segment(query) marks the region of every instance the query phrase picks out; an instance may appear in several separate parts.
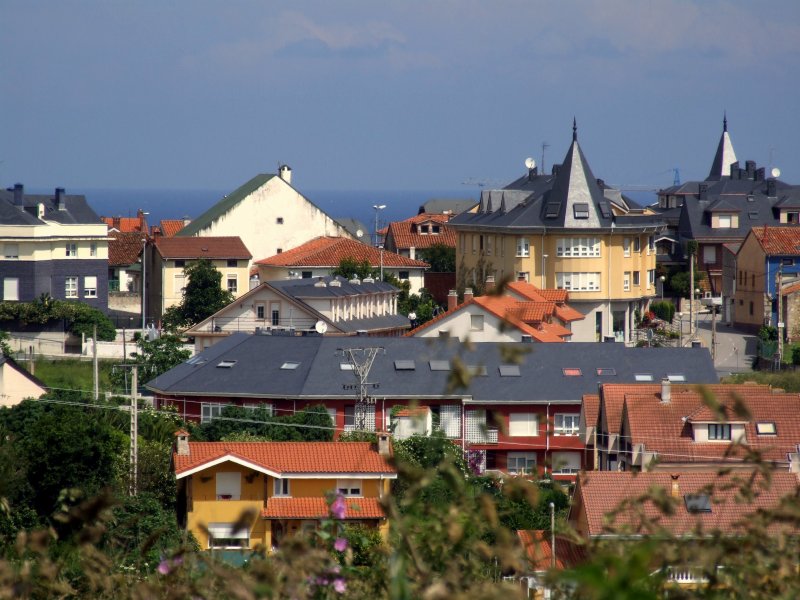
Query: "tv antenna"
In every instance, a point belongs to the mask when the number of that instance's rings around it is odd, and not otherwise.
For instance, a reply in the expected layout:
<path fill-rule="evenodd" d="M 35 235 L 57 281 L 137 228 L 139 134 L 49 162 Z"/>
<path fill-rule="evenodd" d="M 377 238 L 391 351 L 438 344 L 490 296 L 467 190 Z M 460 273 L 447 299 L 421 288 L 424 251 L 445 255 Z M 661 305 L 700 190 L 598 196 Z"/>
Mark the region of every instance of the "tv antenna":
<path fill-rule="evenodd" d="M 545 153 L 546 149 L 550 147 L 549 143 L 545 141 L 543 141 L 541 145 L 542 152 L 541 161 L 541 170 L 543 174 L 545 171 Z"/>

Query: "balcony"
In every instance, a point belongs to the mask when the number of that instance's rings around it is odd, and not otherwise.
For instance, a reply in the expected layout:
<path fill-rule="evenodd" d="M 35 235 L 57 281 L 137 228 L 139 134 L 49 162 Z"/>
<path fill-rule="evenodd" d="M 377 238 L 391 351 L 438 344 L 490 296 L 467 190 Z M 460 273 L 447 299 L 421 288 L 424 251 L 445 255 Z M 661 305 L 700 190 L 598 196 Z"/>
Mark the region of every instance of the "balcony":
<path fill-rule="evenodd" d="M 478 444 L 498 444 L 498 429 L 490 427 L 483 426 L 477 431 L 468 431 L 466 438 L 467 442 Z"/>

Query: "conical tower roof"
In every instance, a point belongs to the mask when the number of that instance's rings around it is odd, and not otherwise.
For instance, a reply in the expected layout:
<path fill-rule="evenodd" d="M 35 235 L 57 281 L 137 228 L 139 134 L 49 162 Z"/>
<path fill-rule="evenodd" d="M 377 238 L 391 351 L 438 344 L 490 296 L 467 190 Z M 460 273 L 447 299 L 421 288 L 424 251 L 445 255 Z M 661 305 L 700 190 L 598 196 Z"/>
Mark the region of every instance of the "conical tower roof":
<path fill-rule="evenodd" d="M 723 177 L 730 177 L 730 165 L 737 161 L 727 126 L 727 118 L 725 114 L 723 121 L 723 130 L 709 175 L 706 180 L 719 180 Z"/>

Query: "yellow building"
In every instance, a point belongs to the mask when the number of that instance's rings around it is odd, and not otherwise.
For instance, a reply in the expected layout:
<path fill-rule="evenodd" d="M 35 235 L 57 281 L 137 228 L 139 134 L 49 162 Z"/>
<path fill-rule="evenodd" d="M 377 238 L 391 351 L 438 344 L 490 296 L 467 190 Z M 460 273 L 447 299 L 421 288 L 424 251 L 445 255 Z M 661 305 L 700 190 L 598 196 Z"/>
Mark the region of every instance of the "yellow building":
<path fill-rule="evenodd" d="M 460 285 L 481 288 L 487 277 L 528 281 L 543 288 L 568 289 L 571 305 L 587 317 L 573 324 L 571 341 L 601 341 L 612 336 L 617 341 L 630 342 L 636 311 L 644 311 L 656 293 L 656 261 L 655 238 L 666 226 L 660 217 L 631 207 L 620 193 L 594 177 L 577 141 L 577 132 L 573 125 L 573 140 L 562 165 L 554 165 L 551 175 L 539 174 L 533 161 L 528 159 L 529 173 L 503 189 L 484 191 L 476 211 L 458 215 L 448 223 L 459 233 L 456 250 L 457 278 Z"/>
<path fill-rule="evenodd" d="M 385 530 L 386 522 L 379 501 L 389 490 L 389 481 L 396 478 L 396 471 L 385 461 L 391 451 L 389 434 L 379 434 L 378 446 L 365 442 L 189 442 L 187 431 L 178 431 L 173 461 L 178 487 L 179 519 L 196 538 L 202 549 L 230 549 L 255 548 L 260 545 L 270 549 L 277 547 L 283 537 L 315 525 L 330 514 L 327 499 L 330 494 L 340 494 L 346 503 L 345 522 L 366 524 Z"/>

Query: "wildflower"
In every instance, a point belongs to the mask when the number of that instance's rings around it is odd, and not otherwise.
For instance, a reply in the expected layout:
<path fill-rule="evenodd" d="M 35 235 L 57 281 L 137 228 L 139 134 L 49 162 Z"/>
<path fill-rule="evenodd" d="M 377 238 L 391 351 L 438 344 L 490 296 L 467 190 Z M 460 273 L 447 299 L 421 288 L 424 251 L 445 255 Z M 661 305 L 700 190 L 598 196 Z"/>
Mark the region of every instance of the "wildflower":
<path fill-rule="evenodd" d="M 170 572 L 171 568 L 168 560 L 162 560 L 159 564 L 157 568 L 157 570 L 160 574 L 165 575 L 166 575 Z"/>
<path fill-rule="evenodd" d="M 336 592 L 340 594 L 344 593 L 346 590 L 346 584 L 344 578 L 336 578 L 333 582 L 333 587 Z"/>
<path fill-rule="evenodd" d="M 330 510 L 334 518 L 339 519 L 339 520 L 344 519 L 346 511 L 346 503 L 342 495 L 337 495 L 330 507 Z"/>
<path fill-rule="evenodd" d="M 347 549 L 348 545 L 348 541 L 344 538 L 337 538 L 334 543 L 334 549 L 339 552 L 343 552 Z"/>

